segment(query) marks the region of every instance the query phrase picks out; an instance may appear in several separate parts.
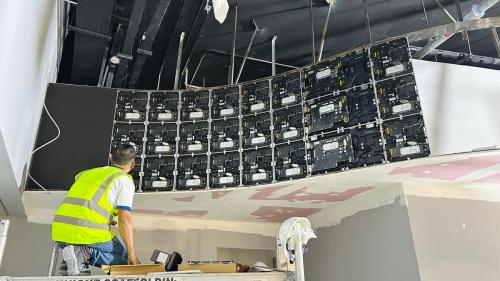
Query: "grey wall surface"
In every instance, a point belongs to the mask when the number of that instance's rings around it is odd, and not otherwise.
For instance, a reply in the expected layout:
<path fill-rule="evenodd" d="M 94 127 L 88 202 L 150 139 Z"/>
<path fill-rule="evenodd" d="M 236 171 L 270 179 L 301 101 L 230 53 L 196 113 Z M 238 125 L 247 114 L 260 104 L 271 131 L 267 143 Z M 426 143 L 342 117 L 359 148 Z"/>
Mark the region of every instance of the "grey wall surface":
<path fill-rule="evenodd" d="M 309 241 L 309 249 L 305 256 L 305 272 L 307 281 L 365 281 L 369 280 L 378 281 L 416 281 L 420 280 L 407 209 L 396 202 L 395 204 L 361 212 L 345 219 L 338 225 L 332 227 L 319 229 L 316 233 L 318 238 Z"/>
<path fill-rule="evenodd" d="M 176 231 L 171 231 L 157 230 L 155 231 L 136 231 L 135 236 L 135 241 L 139 258 L 144 262 L 148 262 L 154 249 L 158 249 L 168 252 L 177 251 L 183 256 L 184 261 L 193 260 L 217 260 L 218 254 L 218 249 L 229 248 L 259 250 L 274 250 L 276 241 L 273 237 L 266 237 L 258 235 L 212 230 L 190 230 L 186 232 Z"/>
<path fill-rule="evenodd" d="M 239 249 L 258 250 L 263 252 L 274 251 L 275 245 L 275 239 L 271 237 L 233 232 L 209 230 L 191 230 L 187 232 L 153 230 L 149 231 L 135 231 L 135 237 L 136 251 L 142 263 L 151 263 L 150 258 L 154 248 L 169 252 L 176 251 L 182 254 L 184 261 L 193 260 L 217 260 L 219 249 Z M 7 218 L 11 220 L 4 257 L 0 270 L 0 276 L 47 276 L 52 247 L 51 238 L 51 225 L 45 225 L 28 223 L 25 218 Z M 254 251 L 249 251 L 253 255 L 248 255 L 245 261 L 255 263 Z"/>
<path fill-rule="evenodd" d="M 25 218 L 19 218 L 9 217 L 10 223 L 5 251 L 0 271 L 0 276 L 34 276 L 47 275 L 49 266 L 52 247 L 51 238 L 50 225 L 28 223 Z"/>
<path fill-rule="evenodd" d="M 407 201 L 416 254 L 419 266 L 422 281 L 439 281 L 443 280 L 464 281 L 476 280 L 487 281 L 499 280 L 500 272 L 500 203 L 475 200 L 448 199 L 408 196 Z"/>

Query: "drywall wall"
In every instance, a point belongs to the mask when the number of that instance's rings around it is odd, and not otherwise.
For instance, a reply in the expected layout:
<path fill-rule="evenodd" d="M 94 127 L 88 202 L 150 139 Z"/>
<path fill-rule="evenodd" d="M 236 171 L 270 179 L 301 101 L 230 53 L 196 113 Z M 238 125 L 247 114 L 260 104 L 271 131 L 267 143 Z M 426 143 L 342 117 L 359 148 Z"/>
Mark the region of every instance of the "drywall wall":
<path fill-rule="evenodd" d="M 500 115 L 498 108 L 500 101 L 500 71 L 475 67 L 449 64 L 417 60 L 413 60 L 414 70 L 432 155 L 439 155 L 471 151 L 477 149 L 500 146 L 500 129 L 498 122 Z"/>
<path fill-rule="evenodd" d="M 309 249 L 305 256 L 305 267 L 306 281 L 360 281 L 373 280 L 396 281 L 416 281 L 420 280 L 410 227 L 407 209 L 398 202 L 391 205 L 361 212 L 342 220 L 341 224 L 332 227 L 319 229 L 316 233 L 318 238 L 309 241 Z"/>
<path fill-rule="evenodd" d="M 189 230 L 185 232 L 177 231 L 170 231 L 157 230 L 153 231 L 136 231 L 135 238 L 139 258 L 147 263 L 154 249 L 157 249 L 169 252 L 174 251 L 180 252 L 185 261 L 190 260 L 217 260 L 218 254 L 218 249 L 229 248 L 233 248 L 255 250 L 274 250 L 276 243 L 274 237 L 266 237 L 259 235 L 234 232 L 211 230 Z"/>
<path fill-rule="evenodd" d="M 0 216 L 8 216 L 9 212 L 13 214 L 23 214 L 24 210 L 21 200 L 20 191 L 17 187 L 16 180 L 11 167 L 9 161 L 7 161 L 8 157 L 7 150 L 2 136 L 2 132 L 0 130 Z"/>
<path fill-rule="evenodd" d="M 43 101 L 48 83 L 55 81 L 57 71 L 58 49 L 58 1 L 2 0 L 0 4 L 0 42 L 5 43 L 0 45 L 0 96 L 2 101 L 0 105 L 0 126 L 9 158 L 9 162 L 12 167 L 18 188 L 22 181 L 23 172 L 33 146 L 42 109 Z M 8 159 L 0 159 L 2 162 Z"/>
<path fill-rule="evenodd" d="M 176 251 L 182 254 L 184 261 L 193 260 L 217 260 L 220 250 L 237 249 L 260 250 L 267 254 L 275 249 L 275 239 L 271 237 L 233 232 L 209 230 L 190 230 L 186 232 L 176 231 L 166 231 L 157 230 L 153 231 L 135 231 L 135 238 L 136 249 L 139 259 L 144 263 L 151 263 L 150 258 L 154 248 L 169 252 Z M 47 276 L 52 248 L 51 237 L 51 226 L 29 223 L 23 218 L 12 218 L 8 234 L 7 243 L 3 261 L 0 270 L 0 275 L 15 276 Z M 255 251 L 248 251 L 245 261 L 254 261 Z M 238 251 L 239 254 L 245 256 L 245 251 Z"/>
<path fill-rule="evenodd" d="M 23 218 L 5 217 L 1 219 L 10 219 L 10 224 L 8 233 L 6 246 L 2 263 L 0 269 L 0 276 L 39 276 L 47 275 L 49 266 L 52 247 L 51 238 L 50 225 L 46 225 L 29 223 Z"/>
<path fill-rule="evenodd" d="M 498 280 L 500 273 L 500 202 L 490 202 L 478 200 L 451 199 L 407 196 L 408 211 L 410 220 L 416 255 L 422 280 L 427 281 L 439 281 L 443 280 L 466 281 L 475 280 L 488 281 Z M 475 192 L 481 192 L 480 188 Z"/>

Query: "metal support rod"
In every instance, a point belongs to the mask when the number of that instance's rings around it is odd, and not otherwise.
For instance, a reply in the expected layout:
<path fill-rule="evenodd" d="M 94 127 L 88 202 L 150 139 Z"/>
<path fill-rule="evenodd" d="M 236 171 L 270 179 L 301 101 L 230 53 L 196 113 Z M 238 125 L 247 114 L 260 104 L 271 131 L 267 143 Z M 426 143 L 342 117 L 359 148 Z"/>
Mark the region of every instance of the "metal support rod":
<path fill-rule="evenodd" d="M 329 20 L 334 1 L 330 2 L 327 14 L 323 28 L 323 31 L 321 39 L 320 46 L 318 54 L 317 62 L 321 61 L 323 49 L 324 47 L 325 39 L 327 31 Z"/>
<path fill-rule="evenodd" d="M 73 5 L 77 5 L 77 2 L 68 0 L 63 0 L 66 2 Z"/>
<path fill-rule="evenodd" d="M 429 23 L 428 17 L 425 4 L 424 0 L 421 0 L 423 10 L 424 14 L 424 17 L 426 22 L 426 26 L 428 27 L 430 26 Z"/>
<path fill-rule="evenodd" d="M 368 11 L 367 4 L 366 0 L 363 0 L 363 4 L 364 12 L 367 28 L 369 38 L 369 42 L 371 43 L 373 42 L 372 37 L 371 28 L 370 19 Z"/>
<path fill-rule="evenodd" d="M 235 62 L 236 44 L 237 26 L 238 10 L 238 6 L 236 3 L 235 8 L 235 16 L 234 25 L 233 40 L 231 57 L 230 82 L 231 85 L 234 84 L 234 76 Z"/>
<path fill-rule="evenodd" d="M 461 1 L 459 0 L 455 0 L 456 7 L 458 15 L 458 19 L 459 21 L 463 21 L 463 14 L 461 6 Z"/>
<path fill-rule="evenodd" d="M 434 0 L 434 1 L 438 6 L 452 22 L 456 23 L 457 22 L 456 20 L 451 14 L 439 1 L 440 0 Z"/>
<path fill-rule="evenodd" d="M 163 68 L 164 64 L 162 63 L 159 74 L 158 73 L 157 85 L 157 89 L 155 90 L 159 91 L 160 89 L 161 75 L 162 77 Z"/>
<path fill-rule="evenodd" d="M 497 54 L 497 57 L 500 58 L 500 41 L 498 33 L 496 29 L 497 28 L 490 28 L 490 30 L 493 40 Z"/>
<path fill-rule="evenodd" d="M 181 64 L 183 47 L 185 34 L 183 31 L 180 35 L 178 53 L 177 60 L 175 77 L 174 84 L 174 90 L 178 90 L 179 88 L 179 84 L 180 68 Z"/>
<path fill-rule="evenodd" d="M 316 60 L 315 40 L 314 22 L 313 9 L 313 0 L 310 0 L 310 6 L 309 4 L 310 12 L 310 23 L 311 31 L 312 49 L 312 62 L 314 63 Z"/>
<path fill-rule="evenodd" d="M 193 84 L 193 82 L 203 61 L 206 56 L 206 52 L 205 54 L 204 52 L 198 63 L 196 67 L 192 77 L 190 81 L 190 84 Z"/>
<path fill-rule="evenodd" d="M 2 264 L 2 260 L 4 255 L 7 239 L 10 222 L 10 220 L 6 219 L 2 220 L 0 220 L 0 265 Z M 5 211 L 5 208 L 2 203 L 2 208 L 3 206 Z"/>
<path fill-rule="evenodd" d="M 53 244 L 50 261 L 49 264 L 48 276 L 55 276 L 57 267 L 57 263 L 59 250 L 58 244 L 55 242 L 53 242 Z"/>
<path fill-rule="evenodd" d="M 455 0 L 455 3 L 457 11 L 458 17 L 458 21 L 463 21 L 463 14 L 461 5 L 461 1 L 459 0 Z M 463 41 L 467 41 L 469 45 L 469 51 L 471 51 L 470 48 L 470 42 L 467 29 L 466 31 L 465 29 L 463 32 L 462 30 L 462 37 Z"/>
<path fill-rule="evenodd" d="M 273 76 L 276 75 L 276 42 L 277 36 L 274 36 L 272 39 L 272 70 L 272 74 Z"/>
<path fill-rule="evenodd" d="M 235 83 L 238 83 L 242 73 L 244 67 L 248 56 L 250 51 L 255 37 L 257 32 L 258 32 L 258 28 L 256 26 L 253 32 L 249 43 L 243 58 L 243 60 L 239 69 L 239 70 Z"/>
<path fill-rule="evenodd" d="M 216 54 L 224 55 L 228 56 L 232 55 L 229 53 L 224 51 L 213 49 L 209 49 L 205 51 L 207 51 Z M 250 60 L 264 63 L 271 64 L 272 64 L 272 61 L 256 58 L 248 56 L 246 60 Z M 290 65 L 284 64 L 276 62 L 276 65 L 292 69 L 298 69 L 300 68 L 292 65 Z M 243 58 L 243 56 L 239 55 L 234 56 L 238 58 Z"/>
<path fill-rule="evenodd" d="M 483 0 L 480 4 L 472 6 L 471 11 L 464 16 L 464 21 L 469 21 L 481 18 L 483 17 L 486 10 L 487 10 L 497 3 L 500 0 Z M 414 55 L 414 58 L 421 59 L 439 46 L 445 42 L 455 34 L 453 33 L 451 34 L 443 35 L 430 42 L 422 48 L 419 52 Z"/>
<path fill-rule="evenodd" d="M 101 39 L 108 41 L 112 41 L 112 37 L 108 35 L 81 28 L 75 26 L 69 25 L 67 25 L 67 30 L 76 32 L 93 37 Z"/>
<path fill-rule="evenodd" d="M 100 87 L 102 87 L 105 74 L 105 72 L 107 65 L 108 58 L 107 57 L 108 51 L 108 47 L 106 46 L 104 51 L 103 58 L 101 65 L 101 68 L 97 85 Z"/>

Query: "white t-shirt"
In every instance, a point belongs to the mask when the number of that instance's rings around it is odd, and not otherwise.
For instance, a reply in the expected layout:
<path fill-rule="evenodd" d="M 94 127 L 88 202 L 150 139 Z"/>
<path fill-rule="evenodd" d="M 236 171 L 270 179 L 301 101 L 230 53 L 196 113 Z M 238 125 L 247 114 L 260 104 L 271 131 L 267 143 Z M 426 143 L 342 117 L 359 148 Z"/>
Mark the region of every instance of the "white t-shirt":
<path fill-rule="evenodd" d="M 108 201 L 114 208 L 125 210 L 132 211 L 133 197 L 134 197 L 135 187 L 133 180 L 128 177 L 124 176 L 120 176 L 120 177 L 114 180 L 111 185 L 107 195 Z"/>

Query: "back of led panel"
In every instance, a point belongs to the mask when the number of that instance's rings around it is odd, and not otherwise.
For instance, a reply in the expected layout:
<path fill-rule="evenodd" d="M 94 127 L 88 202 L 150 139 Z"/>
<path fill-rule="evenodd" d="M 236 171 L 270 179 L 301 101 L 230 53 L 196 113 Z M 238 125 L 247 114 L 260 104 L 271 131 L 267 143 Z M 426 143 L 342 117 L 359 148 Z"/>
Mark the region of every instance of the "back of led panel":
<path fill-rule="evenodd" d="M 242 84 L 195 91 L 166 92 L 162 91 L 122 91 L 118 94 L 113 132 L 112 147 L 120 143 L 132 143 L 138 150 L 137 166 L 132 173 L 140 191 L 194 190 L 258 185 L 291 180 L 315 175 L 428 156 L 429 149 L 407 38 L 398 38 L 363 47 L 341 54 L 304 68 L 261 80 Z"/>

